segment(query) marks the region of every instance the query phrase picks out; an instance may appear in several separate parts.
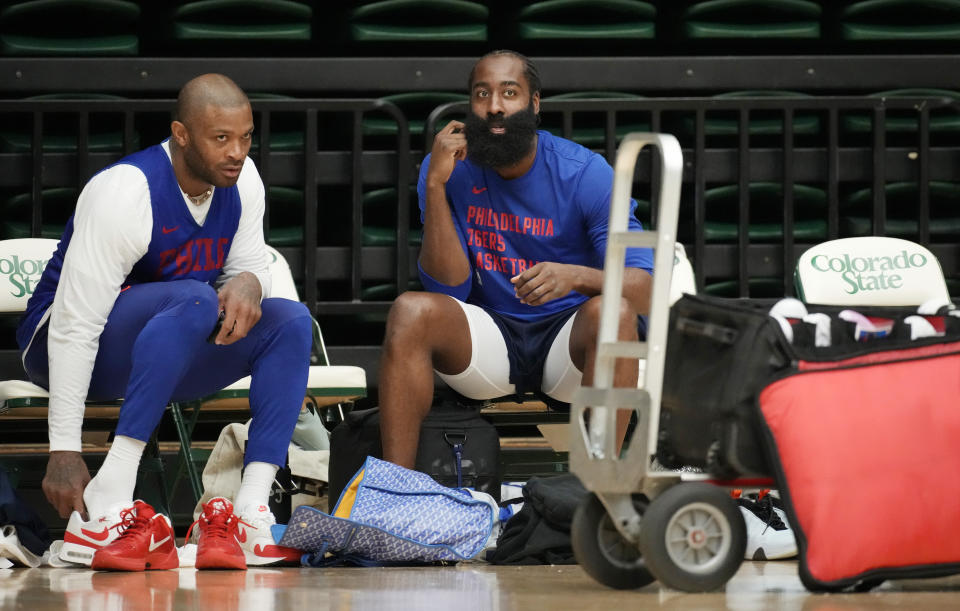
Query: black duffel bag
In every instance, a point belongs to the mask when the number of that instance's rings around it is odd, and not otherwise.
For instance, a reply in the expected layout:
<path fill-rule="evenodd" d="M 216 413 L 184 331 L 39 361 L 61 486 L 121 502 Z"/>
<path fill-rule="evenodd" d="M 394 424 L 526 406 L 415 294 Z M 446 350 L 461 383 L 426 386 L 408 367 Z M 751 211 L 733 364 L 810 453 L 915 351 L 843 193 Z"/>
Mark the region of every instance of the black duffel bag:
<path fill-rule="evenodd" d="M 415 469 L 429 475 L 440 484 L 454 488 L 466 487 L 487 493 L 499 501 L 501 479 L 499 469 L 500 439 L 494 426 L 481 416 L 477 408 L 460 405 L 454 401 L 445 401 L 433 407 L 422 423 Z M 351 411 L 332 431 L 329 470 L 329 506 L 332 511 L 345 487 L 362 466 L 367 456 L 382 458 L 379 408 Z"/>

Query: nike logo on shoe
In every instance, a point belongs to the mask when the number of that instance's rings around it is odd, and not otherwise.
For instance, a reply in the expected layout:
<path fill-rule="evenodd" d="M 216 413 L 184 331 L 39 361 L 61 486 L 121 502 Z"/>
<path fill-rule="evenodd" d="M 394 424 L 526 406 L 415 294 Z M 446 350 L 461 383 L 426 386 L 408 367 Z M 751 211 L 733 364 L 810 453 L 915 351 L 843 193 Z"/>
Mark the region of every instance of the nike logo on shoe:
<path fill-rule="evenodd" d="M 479 188 L 477 186 L 473 186 L 472 189 L 473 194 L 479 194 L 487 190 L 487 187 Z"/>
<path fill-rule="evenodd" d="M 170 540 L 170 536 L 168 536 L 159 541 L 154 541 L 154 537 L 155 536 L 151 535 L 151 542 L 148 549 L 149 552 L 152 552 L 165 543 Z"/>
<path fill-rule="evenodd" d="M 179 229 L 179 225 L 177 226 L 172 227 L 174 228 L 167 228 L 166 226 L 162 226 L 162 230 L 163 234 L 168 234 L 173 232 Z"/>
<path fill-rule="evenodd" d="M 81 528 L 81 533 L 85 536 L 97 541 L 104 541 L 108 538 L 109 534 L 109 529 L 105 527 L 102 531 L 99 532 L 91 531 Z"/>
<path fill-rule="evenodd" d="M 292 561 L 299 560 L 303 552 L 297 549 L 276 545 L 262 545 L 258 544 L 254 546 L 254 555 L 261 557 L 282 559 Z"/>

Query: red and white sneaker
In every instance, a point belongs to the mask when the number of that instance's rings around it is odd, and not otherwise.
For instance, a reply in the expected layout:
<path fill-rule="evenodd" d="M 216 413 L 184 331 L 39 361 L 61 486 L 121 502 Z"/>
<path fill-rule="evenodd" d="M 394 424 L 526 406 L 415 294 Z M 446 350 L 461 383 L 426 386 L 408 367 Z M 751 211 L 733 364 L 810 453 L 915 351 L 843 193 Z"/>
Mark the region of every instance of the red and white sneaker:
<path fill-rule="evenodd" d="M 195 565 L 197 569 L 246 569 L 246 560 L 237 538 L 239 519 L 233 512 L 233 506 L 226 498 L 216 497 L 206 503 L 198 520 L 194 522 L 187 534 L 186 541 L 190 541 L 190 535 L 193 527 L 199 525 L 199 531 Z"/>
<path fill-rule="evenodd" d="M 117 529 L 122 532 L 114 541 L 96 551 L 92 560 L 91 569 L 98 570 L 143 571 L 147 569 L 161 570 L 178 568 L 179 564 L 173 529 L 169 519 L 164 515 L 156 512 L 149 504 L 139 500 L 134 502 L 134 506 L 121 513 L 122 521 Z"/>
<path fill-rule="evenodd" d="M 58 555 L 62 561 L 90 566 L 96 551 L 110 543 L 120 535 L 119 526 L 122 522 L 121 513 L 131 508 L 130 502 L 111 506 L 105 514 L 94 518 L 89 521 L 84 521 L 79 512 L 74 511 L 70 516 L 64 536 L 64 542 Z"/>
<path fill-rule="evenodd" d="M 270 529 L 276 522 L 275 517 L 266 505 L 252 506 L 241 513 L 237 538 L 245 554 L 247 566 L 259 566 L 286 563 L 298 563 L 303 553 L 297 549 L 277 545 Z"/>

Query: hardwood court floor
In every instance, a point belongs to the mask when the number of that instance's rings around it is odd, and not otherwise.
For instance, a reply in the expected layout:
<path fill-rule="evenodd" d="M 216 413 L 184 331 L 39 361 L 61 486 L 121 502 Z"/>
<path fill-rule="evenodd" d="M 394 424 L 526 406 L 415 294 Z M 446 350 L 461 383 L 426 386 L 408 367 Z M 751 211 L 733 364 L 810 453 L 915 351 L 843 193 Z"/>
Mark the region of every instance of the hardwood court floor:
<path fill-rule="evenodd" d="M 479 563 L 442 568 L 344 569 L 266 568 L 243 571 L 197 571 L 193 569 L 139 573 L 105 573 L 79 569 L 0 569 L 0 609 L 96 611 L 164 609 L 277 611 L 281 610 L 364 609 L 427 609 L 431 611 L 462 611 L 568 609 L 582 610 L 645 609 L 703 610 L 722 609 L 752 611 L 771 609 L 826 611 L 889 609 L 922 610 L 960 608 L 960 577 L 889 582 L 871 593 L 822 595 L 807 592 L 798 579 L 796 562 L 745 562 L 723 592 L 690 594 L 666 590 L 655 583 L 635 591 L 615 591 L 599 585 L 576 566 L 496 567 Z"/>

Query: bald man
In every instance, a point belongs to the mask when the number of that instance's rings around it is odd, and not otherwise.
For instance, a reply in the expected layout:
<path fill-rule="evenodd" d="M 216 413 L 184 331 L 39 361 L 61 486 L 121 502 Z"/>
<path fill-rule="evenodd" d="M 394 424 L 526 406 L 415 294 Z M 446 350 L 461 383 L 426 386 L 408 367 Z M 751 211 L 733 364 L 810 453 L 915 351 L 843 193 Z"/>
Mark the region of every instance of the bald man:
<path fill-rule="evenodd" d="M 133 497 L 138 465 L 145 445 L 171 400 L 182 401 L 204 397 L 247 375 L 252 375 L 250 428 L 241 487 L 234 500 L 216 499 L 207 504 L 201 519 L 197 568 L 243 568 L 248 564 L 269 564 L 290 558 L 290 551 L 275 547 L 268 528 L 275 522 L 267 503 L 277 469 L 283 465 L 305 391 L 312 334 L 310 314 L 301 303 L 269 297 L 271 281 L 263 236 L 264 188 L 254 163 L 248 158 L 253 128 L 251 108 L 244 92 L 225 75 L 207 74 L 189 81 L 179 93 L 170 139 L 124 158 L 94 175 L 82 190 L 75 211 L 30 300 L 17 334 L 24 365 L 30 380 L 50 390 L 49 430 L 50 456 L 42 489 L 62 517 L 70 516 L 61 559 L 104 569 L 172 568 L 177 559 L 169 519 Z M 113 442 L 99 472 L 92 480 L 80 453 L 84 400 L 106 400 L 124 398 Z"/>

